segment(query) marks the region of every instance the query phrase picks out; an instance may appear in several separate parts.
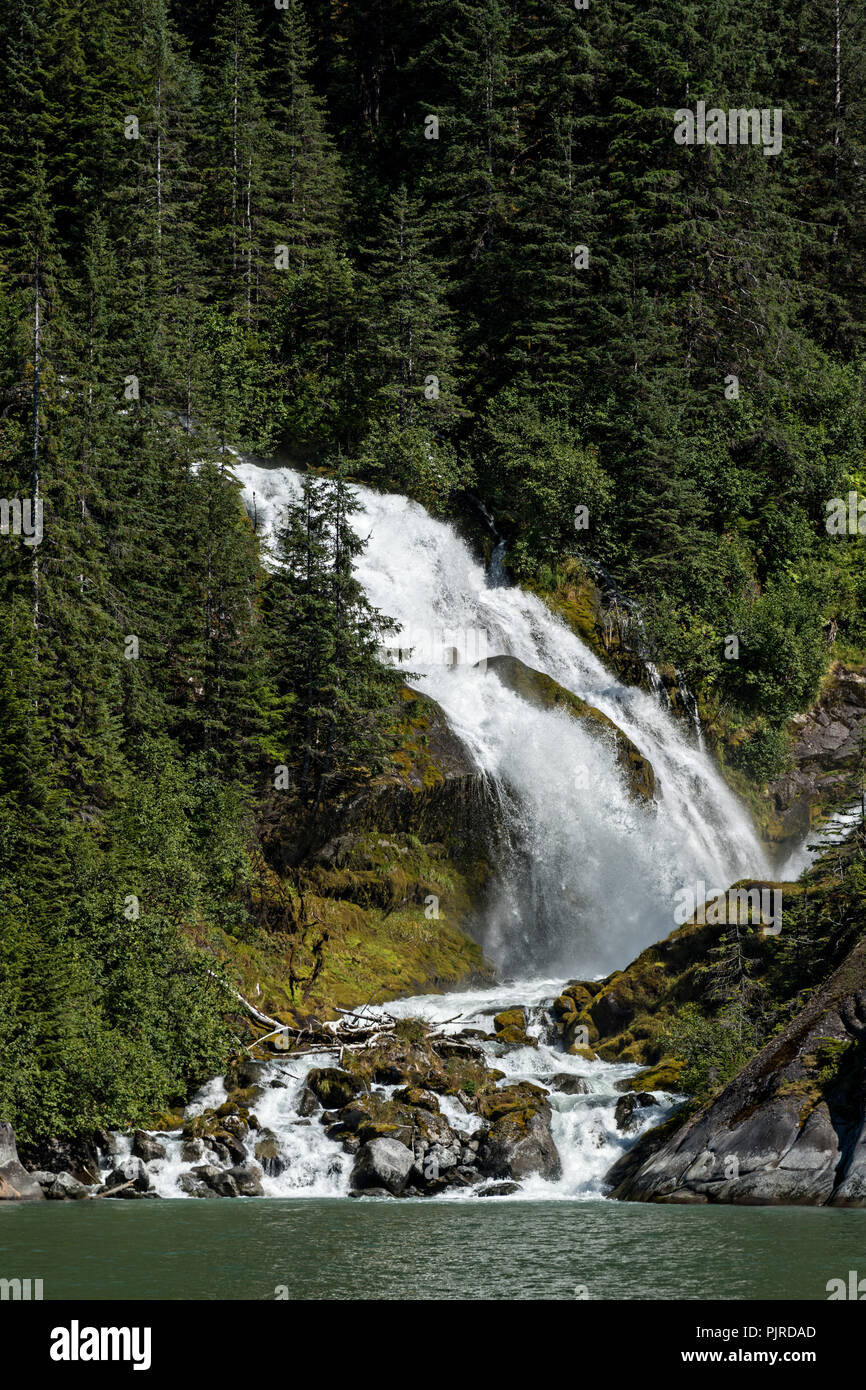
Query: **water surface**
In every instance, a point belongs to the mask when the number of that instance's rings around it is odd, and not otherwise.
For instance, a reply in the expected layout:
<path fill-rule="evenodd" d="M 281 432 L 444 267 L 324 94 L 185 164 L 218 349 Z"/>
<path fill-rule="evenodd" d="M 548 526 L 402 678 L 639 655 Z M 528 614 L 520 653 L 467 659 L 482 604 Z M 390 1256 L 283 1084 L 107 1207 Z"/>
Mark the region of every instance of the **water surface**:
<path fill-rule="evenodd" d="M 91 1201 L 0 1207 L 0 1277 L 43 1278 L 45 1299 L 273 1300 L 282 1285 L 290 1300 L 453 1299 L 524 1300 L 577 1298 L 631 1300 L 706 1299 L 826 1300 L 826 1282 L 858 1268 L 866 1275 L 866 1211 L 792 1208 L 672 1207 L 592 1201 L 575 1202 L 503 1201 L 493 1198 L 461 1203 L 404 1200 L 278 1199 L 196 1201 Z"/>

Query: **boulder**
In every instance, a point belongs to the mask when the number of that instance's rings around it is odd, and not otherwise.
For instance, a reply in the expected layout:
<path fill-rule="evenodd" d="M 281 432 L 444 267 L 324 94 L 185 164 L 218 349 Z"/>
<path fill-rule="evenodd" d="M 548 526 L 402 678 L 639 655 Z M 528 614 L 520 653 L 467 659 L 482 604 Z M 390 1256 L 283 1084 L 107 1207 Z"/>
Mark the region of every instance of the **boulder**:
<path fill-rule="evenodd" d="M 475 1195 L 479 1197 L 495 1197 L 512 1195 L 521 1190 L 519 1183 L 511 1181 L 502 1182 L 489 1184 L 479 1189 Z"/>
<path fill-rule="evenodd" d="M 248 1058 L 242 1056 L 232 1067 L 225 1077 L 225 1083 L 227 1091 L 257 1087 L 264 1087 L 268 1082 L 269 1063 Z"/>
<path fill-rule="evenodd" d="M 362 1083 L 342 1068 L 330 1068 L 316 1068 L 310 1071 L 306 1079 L 306 1086 L 325 1109 L 340 1109 L 349 1103 L 363 1088 Z"/>
<path fill-rule="evenodd" d="M 522 1007 L 513 1007 L 502 1011 L 495 1015 L 493 1021 L 494 1027 L 497 1034 L 506 1029 L 516 1028 L 525 1031 L 527 1022 L 525 1011 Z"/>
<path fill-rule="evenodd" d="M 241 1163 L 247 1158 L 247 1151 L 242 1141 L 236 1134 L 224 1129 L 218 1129 L 210 1139 L 205 1141 L 210 1147 L 216 1148 L 216 1146 L 225 1151 L 234 1163 Z"/>
<path fill-rule="evenodd" d="M 239 1195 L 237 1184 L 231 1172 L 221 1169 L 212 1164 L 205 1163 L 192 1169 L 192 1175 L 198 1178 L 212 1190 L 215 1195 L 223 1197 L 235 1197 Z"/>
<path fill-rule="evenodd" d="M 0 1200 L 43 1200 L 45 1195 L 40 1185 L 25 1169 L 19 1160 L 13 1127 L 9 1122 L 0 1121 Z"/>
<path fill-rule="evenodd" d="M 139 1157 L 132 1157 L 110 1172 L 104 1181 L 104 1190 L 106 1195 L 111 1195 L 113 1190 L 121 1187 L 128 1188 L 140 1192 L 146 1192 L 150 1187 L 150 1180 L 143 1162 Z"/>
<path fill-rule="evenodd" d="M 533 1109 L 546 1108 L 550 1113 L 547 1100 L 548 1090 L 532 1082 L 520 1082 L 479 1096 L 476 1105 L 477 1112 L 485 1119 L 495 1121 L 510 1112 L 529 1108 Z"/>
<path fill-rule="evenodd" d="M 47 1189 L 52 1187 L 58 1175 L 53 1173 L 42 1170 L 33 1170 L 30 1175 L 33 1180 L 37 1182 L 47 1195 Z"/>
<path fill-rule="evenodd" d="M 161 1160 L 166 1158 L 166 1147 L 147 1132 L 142 1130 L 134 1130 L 132 1144 L 132 1155 L 141 1159 L 146 1163 L 155 1160 Z"/>
<path fill-rule="evenodd" d="M 391 1137 L 406 1145 L 411 1145 L 417 1117 L 422 1113 L 393 1099 L 388 1099 L 376 1093 L 368 1093 L 352 1101 L 340 1111 L 337 1121 L 328 1131 L 330 1137 L 339 1138 L 348 1133 L 355 1134 L 363 1144 L 379 1138 Z M 427 1115 L 428 1121 L 434 1117 Z"/>
<path fill-rule="evenodd" d="M 392 1138 L 384 1137 L 363 1144 L 359 1151 L 351 1176 L 351 1186 L 355 1189 L 383 1188 L 393 1195 L 398 1195 L 405 1187 L 415 1159 L 412 1149 Z"/>
<path fill-rule="evenodd" d="M 188 1196 L 200 1199 L 215 1199 L 218 1194 L 205 1182 L 189 1173 L 182 1173 L 178 1179 L 178 1187 Z"/>
<path fill-rule="evenodd" d="M 97 1129 L 94 1134 L 94 1142 L 98 1152 L 113 1157 L 117 1155 L 119 1146 L 116 1135 L 112 1131 L 104 1129 Z"/>
<path fill-rule="evenodd" d="M 632 1132 L 639 1126 L 641 1117 L 639 1112 L 643 1109 L 651 1107 L 657 1103 L 652 1093 L 643 1091 L 625 1094 L 618 1100 L 615 1109 L 615 1122 L 617 1129 L 624 1133 Z"/>
<path fill-rule="evenodd" d="M 233 1114 L 226 1116 L 223 1120 L 222 1129 L 226 1132 L 233 1135 L 238 1139 L 242 1141 L 249 1135 L 249 1124 L 239 1115 Z"/>
<path fill-rule="evenodd" d="M 589 1083 L 583 1078 L 570 1073 L 556 1073 L 549 1081 L 550 1089 L 561 1094 L 569 1095 L 590 1094 Z"/>
<path fill-rule="evenodd" d="M 479 1146 L 478 1165 L 482 1173 L 496 1178 L 515 1179 L 536 1175 L 549 1180 L 557 1179 L 561 1174 L 561 1163 L 550 1129 L 550 1108 L 545 1106 L 511 1110 L 495 1121 Z"/>
<path fill-rule="evenodd" d="M 431 1091 L 417 1087 L 405 1087 L 394 1092 L 393 1100 L 438 1114 L 440 1110 L 440 1104 L 436 1095 Z"/>
<path fill-rule="evenodd" d="M 287 1162 L 283 1155 L 278 1138 L 271 1130 L 266 1129 L 261 1131 L 255 1146 L 255 1157 L 267 1175 L 273 1177 L 279 1176 L 288 1167 Z"/>
<path fill-rule="evenodd" d="M 304 1118 L 308 1118 L 312 1116 L 321 1108 L 320 1103 L 311 1089 L 306 1085 L 301 1092 L 297 1106 L 297 1111 L 298 1115 Z"/>
<path fill-rule="evenodd" d="M 261 1179 L 261 1169 L 257 1166 L 248 1163 L 229 1169 L 228 1176 L 233 1179 L 239 1196 L 244 1197 L 259 1197 L 264 1195 Z"/>
<path fill-rule="evenodd" d="M 77 1200 L 88 1197 L 90 1189 L 68 1173 L 61 1173 L 56 1175 L 51 1185 L 45 1189 L 45 1196 L 52 1200 Z"/>

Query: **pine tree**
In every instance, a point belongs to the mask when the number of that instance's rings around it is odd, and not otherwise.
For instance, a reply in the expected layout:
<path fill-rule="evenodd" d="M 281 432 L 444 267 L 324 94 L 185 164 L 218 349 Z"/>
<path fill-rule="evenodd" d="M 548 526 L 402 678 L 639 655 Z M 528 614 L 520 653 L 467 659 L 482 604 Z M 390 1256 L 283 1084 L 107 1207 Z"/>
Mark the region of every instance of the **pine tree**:
<path fill-rule="evenodd" d="M 354 561 L 364 548 L 349 524 L 357 504 L 344 479 L 327 480 L 305 475 L 299 500 L 288 507 L 276 538 L 276 569 L 269 582 L 267 601 L 268 644 L 274 680 L 270 745 L 273 751 L 284 750 L 282 761 L 290 771 L 292 796 L 300 807 L 316 810 L 333 801 L 339 794 L 382 769 L 389 746 L 381 721 L 382 714 L 394 701 L 403 677 L 380 660 L 381 640 L 395 625 L 370 607 L 354 574 Z"/>

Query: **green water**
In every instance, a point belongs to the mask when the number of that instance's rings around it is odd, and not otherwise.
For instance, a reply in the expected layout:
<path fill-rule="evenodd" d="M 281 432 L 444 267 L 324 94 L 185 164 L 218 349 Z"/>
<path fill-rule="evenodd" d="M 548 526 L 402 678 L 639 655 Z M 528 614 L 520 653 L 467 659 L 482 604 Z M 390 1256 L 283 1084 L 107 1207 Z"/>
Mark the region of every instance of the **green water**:
<path fill-rule="evenodd" d="M 858 1268 L 866 1276 L 866 1211 L 782 1208 L 686 1208 L 598 1202 L 532 1202 L 484 1200 L 461 1202 L 274 1200 L 247 1201 L 82 1202 L 33 1206 L 0 1204 L 0 1277 L 43 1278 L 45 1299 L 273 1299 L 278 1286 L 287 1286 L 289 1299 L 574 1299 L 584 1287 L 589 1299 L 771 1299 L 826 1300 L 826 1282 Z"/>

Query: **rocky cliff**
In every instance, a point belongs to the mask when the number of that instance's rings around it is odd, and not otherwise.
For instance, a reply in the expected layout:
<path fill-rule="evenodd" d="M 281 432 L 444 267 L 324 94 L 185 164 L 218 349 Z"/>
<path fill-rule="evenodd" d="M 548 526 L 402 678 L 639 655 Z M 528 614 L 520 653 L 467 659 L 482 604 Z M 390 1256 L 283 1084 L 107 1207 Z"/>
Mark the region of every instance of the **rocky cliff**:
<path fill-rule="evenodd" d="M 614 1198 L 644 1201 L 756 1204 L 786 1203 L 843 1206 L 866 1206 L 866 941 L 862 940 L 790 1023 L 716 1097 L 674 1133 L 653 1134 L 609 1174 Z"/>

